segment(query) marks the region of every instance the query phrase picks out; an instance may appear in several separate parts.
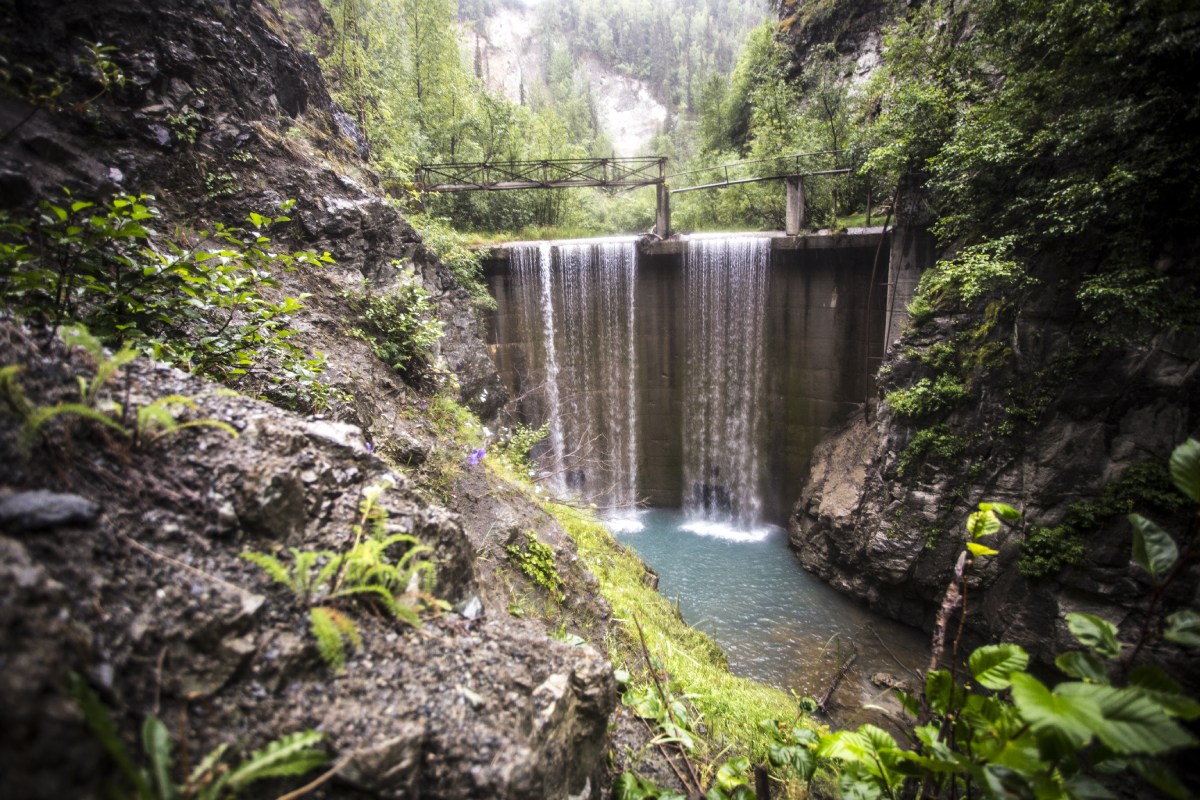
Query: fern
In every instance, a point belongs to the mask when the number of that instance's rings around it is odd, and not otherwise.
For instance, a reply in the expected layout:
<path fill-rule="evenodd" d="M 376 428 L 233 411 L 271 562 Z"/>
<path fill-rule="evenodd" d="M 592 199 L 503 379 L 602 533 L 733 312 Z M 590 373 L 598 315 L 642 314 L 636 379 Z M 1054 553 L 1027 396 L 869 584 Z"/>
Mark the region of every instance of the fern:
<path fill-rule="evenodd" d="M 289 734 L 271 742 L 261 750 L 255 751 L 229 774 L 227 785 L 235 792 L 256 781 L 264 779 L 300 775 L 326 763 L 327 757 L 323 751 L 314 748 L 323 738 L 322 734 L 312 731 Z"/>
<path fill-rule="evenodd" d="M 19 449 L 26 458 L 31 453 L 33 444 L 42 427 L 54 417 L 65 414 L 75 415 L 101 424 L 126 437 L 130 435 L 128 429 L 117 421 L 102 412 L 81 403 L 66 402 L 50 406 L 37 407 L 26 418 L 19 438 Z"/>
<path fill-rule="evenodd" d="M 291 733 L 271 742 L 230 769 L 220 764 L 230 747 L 223 742 L 202 759 L 183 783 L 177 783 L 172 776 L 176 767 L 170 734 L 166 726 L 154 715 L 146 716 L 142 726 L 141 735 L 145 766 L 136 765 L 117 732 L 109 713 L 92 690 L 78 674 L 69 675 L 70 687 L 90 729 L 132 787 L 134 800 L 178 800 L 183 797 L 198 800 L 226 800 L 251 783 L 262 779 L 301 775 L 325 764 L 328 759 L 325 753 L 315 748 L 324 736 L 314 731 Z M 124 793 L 113 791 L 109 795 L 123 797 Z"/>
<path fill-rule="evenodd" d="M 344 641 L 346 637 L 344 632 L 348 628 L 353 628 L 357 637 L 357 629 L 353 622 L 341 612 L 327 606 L 317 606 L 310 609 L 310 628 L 317 642 L 318 650 L 322 658 L 336 673 L 340 674 L 344 671 L 347 656 Z"/>
<path fill-rule="evenodd" d="M 291 574 L 285 565 L 274 556 L 269 554 L 251 551 L 245 551 L 240 554 L 240 557 L 253 563 L 258 566 L 276 582 L 284 584 L 299 594 L 295 585 Z"/>
<path fill-rule="evenodd" d="M 33 411 L 33 407 L 29 402 L 16 376 L 25 368 L 18 365 L 8 365 L 0 368 L 0 397 L 10 414 L 24 421 Z"/>
<path fill-rule="evenodd" d="M 338 674 L 345 669 L 347 641 L 356 649 L 362 646 L 361 635 L 352 618 L 336 605 L 367 604 L 397 620 L 416 627 L 421 626 L 420 603 L 438 609 L 443 605 L 420 588 L 432 589 L 436 572 L 434 561 L 418 557 L 434 551 L 407 533 L 386 533 L 387 512 L 377 505 L 378 497 L 391 484 L 383 483 L 364 489 L 357 522 L 351 527 L 355 543 L 345 552 L 290 550 L 291 564 L 286 564 L 274 555 L 244 551 L 241 556 L 259 566 L 275 581 L 287 585 L 302 603 L 309 607 L 310 628 L 322 657 Z M 388 550 L 405 544 L 405 551 L 395 562 L 390 559 Z"/>
<path fill-rule="evenodd" d="M 97 370 L 90 383 L 79 376 L 81 400 L 87 406 L 94 405 L 100 389 L 122 367 L 134 360 L 138 354 L 137 350 L 124 346 L 110 357 L 106 355 L 103 344 L 82 325 L 64 328 L 59 334 L 61 339 L 67 346 L 80 346 L 93 357 L 97 365 Z"/>

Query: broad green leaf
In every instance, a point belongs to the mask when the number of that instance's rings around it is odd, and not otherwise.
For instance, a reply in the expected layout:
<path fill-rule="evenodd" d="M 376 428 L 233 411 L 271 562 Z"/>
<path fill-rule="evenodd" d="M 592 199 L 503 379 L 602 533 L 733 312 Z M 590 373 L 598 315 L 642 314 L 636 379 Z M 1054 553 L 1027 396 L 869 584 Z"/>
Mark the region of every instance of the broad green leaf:
<path fill-rule="evenodd" d="M 1011 675 L 1011 685 L 1014 702 L 1022 716 L 1036 733 L 1054 735 L 1077 749 L 1091 741 L 1096 730 L 1103 722 L 1099 707 L 1092 697 L 1066 697 L 1052 693 L 1037 679 L 1023 673 Z"/>
<path fill-rule="evenodd" d="M 1142 665 L 1133 669 L 1129 677 L 1129 688 L 1139 692 L 1163 708 L 1167 714 L 1187 720 L 1200 719 L 1200 702 L 1185 694 L 1181 685 L 1168 676 L 1160 667 L 1153 665 Z"/>
<path fill-rule="evenodd" d="M 746 776 L 750 769 L 750 762 L 748 758 L 738 757 L 730 760 L 719 766 L 716 777 L 716 782 L 721 789 L 727 792 L 732 791 L 738 787 L 749 785 Z"/>
<path fill-rule="evenodd" d="M 178 797 L 177 788 L 171 776 L 172 764 L 171 742 L 169 733 L 166 727 L 157 717 L 151 715 L 146 717 L 142 729 L 143 750 L 149 762 L 150 772 L 157 800 L 173 800 Z"/>
<path fill-rule="evenodd" d="M 1094 729 L 1102 741 L 1119 754 L 1146 754 L 1155 755 L 1196 744 L 1196 739 L 1164 712 L 1162 708 L 1137 690 L 1071 682 L 1056 687 L 1055 694 L 1061 698 L 1093 703 L 1099 708 L 1102 720 Z"/>
<path fill-rule="evenodd" d="M 1004 643 L 977 648 L 969 657 L 969 666 L 977 682 L 986 688 L 996 691 L 1008 688 L 1010 684 L 1009 678 L 1013 673 L 1024 671 L 1029 664 L 1029 657 L 1026 651 L 1014 644 Z"/>
<path fill-rule="evenodd" d="M 622 698 L 622 702 L 633 709 L 634 713 L 645 719 L 658 720 L 665 717 L 665 708 L 660 698 L 653 688 L 648 686 L 644 686 L 628 690 Z"/>
<path fill-rule="evenodd" d="M 1102 661 L 1093 653 L 1089 651 L 1072 651 L 1059 655 L 1055 662 L 1059 669 L 1069 676 L 1091 682 L 1105 684 L 1109 683 L 1107 671 Z"/>
<path fill-rule="evenodd" d="M 1065 782 L 1065 786 L 1068 791 L 1068 796 L 1073 800 L 1116 800 L 1116 796 L 1094 778 L 1083 774 L 1077 774 L 1072 776 Z"/>
<path fill-rule="evenodd" d="M 1036 796 L 1033 788 L 1026 779 L 1017 771 L 1002 765 L 988 764 L 981 772 L 986 786 L 993 797 L 1011 798 L 1015 800 L 1033 800 Z"/>
<path fill-rule="evenodd" d="M 1066 615 L 1066 620 L 1070 631 L 1076 640 L 1101 656 L 1109 659 L 1116 658 L 1120 652 L 1120 645 L 1117 639 L 1117 628 L 1106 620 L 1094 615 L 1082 613 L 1071 613 Z"/>
<path fill-rule="evenodd" d="M 1190 438 L 1176 448 L 1171 455 L 1169 467 L 1173 483 L 1183 494 L 1196 503 L 1200 503 L 1200 441 Z"/>
<path fill-rule="evenodd" d="M 965 545 L 974 557 L 984 557 L 998 554 L 998 551 L 992 548 L 985 546 L 973 541 L 969 541 Z"/>
<path fill-rule="evenodd" d="M 970 539 L 977 539 L 997 533 L 1001 527 L 999 519 L 991 510 L 973 512 L 968 518 L 967 525 L 967 531 Z"/>
<path fill-rule="evenodd" d="M 1187 609 L 1173 614 L 1167 617 L 1167 629 L 1164 634 L 1165 639 L 1190 647 L 1200 647 L 1200 614 L 1193 610 Z"/>
<path fill-rule="evenodd" d="M 1020 520 L 1021 516 L 1021 512 L 1009 505 L 998 502 L 988 502 L 979 504 L 980 510 L 991 511 L 1003 520 L 1011 524 Z"/>
<path fill-rule="evenodd" d="M 1171 769 L 1159 759 L 1133 759 L 1131 763 L 1132 768 L 1138 775 L 1168 796 L 1176 800 L 1191 800 L 1195 795 L 1185 786 Z"/>
<path fill-rule="evenodd" d="M 1136 513 L 1127 515 L 1133 527 L 1133 559 L 1148 572 L 1156 581 L 1174 566 L 1178 558 L 1178 549 L 1172 537 L 1155 523 Z"/>

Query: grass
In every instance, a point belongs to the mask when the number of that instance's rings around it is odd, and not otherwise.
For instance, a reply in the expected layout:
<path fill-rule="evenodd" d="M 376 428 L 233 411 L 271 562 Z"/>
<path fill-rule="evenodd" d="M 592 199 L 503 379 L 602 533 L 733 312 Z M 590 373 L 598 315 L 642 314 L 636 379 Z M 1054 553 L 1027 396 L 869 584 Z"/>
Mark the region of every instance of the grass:
<path fill-rule="evenodd" d="M 757 727 L 760 720 L 788 718 L 795 714 L 796 701 L 784 691 L 730 673 L 725 655 L 709 636 L 685 624 L 672 604 L 655 590 L 644 585 L 645 565 L 634 553 L 617 542 L 592 513 L 546 501 L 541 507 L 561 524 L 576 542 L 578 551 L 600 583 L 602 593 L 609 602 L 619 626 L 615 628 L 615 640 L 608 643 L 613 660 L 635 665 L 641 658 L 641 649 L 633 619 L 636 615 L 644 631 L 650 651 L 670 676 L 674 692 L 687 694 L 696 708 L 702 713 L 714 741 L 721 745 L 745 745 L 756 758 L 765 758 L 769 738 Z"/>

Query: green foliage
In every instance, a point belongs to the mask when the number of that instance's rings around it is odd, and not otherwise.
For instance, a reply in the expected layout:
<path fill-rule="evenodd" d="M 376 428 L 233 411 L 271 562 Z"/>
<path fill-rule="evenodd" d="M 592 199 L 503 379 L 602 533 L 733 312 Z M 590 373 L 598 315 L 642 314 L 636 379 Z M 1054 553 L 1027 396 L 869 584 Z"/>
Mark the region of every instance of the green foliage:
<path fill-rule="evenodd" d="M 274 740 L 236 764 L 225 763 L 224 759 L 231 746 L 222 743 L 201 760 L 189 776 L 177 778 L 180 768 L 176 763 L 169 731 L 157 717 L 150 715 L 145 718 L 141 733 L 143 763 L 139 764 L 131 757 L 108 712 L 94 692 L 80 676 L 72 674 L 70 679 L 72 692 L 90 729 L 128 784 L 128 793 L 114 788 L 112 796 L 144 800 L 177 800 L 182 797 L 200 800 L 220 800 L 233 797 L 250 785 L 263 779 L 300 776 L 327 763 L 328 755 L 314 747 L 323 740 L 323 735 L 313 731 L 292 733 Z"/>
<path fill-rule="evenodd" d="M 912 386 L 887 393 L 884 399 L 898 417 L 920 418 L 951 409 L 962 402 L 968 395 L 966 388 L 950 374 L 943 374 L 932 380 L 923 377 Z"/>
<path fill-rule="evenodd" d="M 1198 210 L 1194 186 L 1199 162 L 1193 114 L 1177 114 L 1177 108 L 1196 108 L 1200 90 L 1177 79 L 1194 57 L 1187 15 L 1163 0 L 1086 0 L 984 0 L 967 5 L 938 0 L 911 10 L 885 41 L 885 66 L 873 83 L 880 110 L 866 138 L 873 146 L 867 164 L 876 174 L 923 184 L 942 242 L 966 248 L 995 248 L 997 255 L 971 267 L 983 266 L 1002 283 L 1020 275 L 1014 264 L 1072 263 L 1087 272 L 1069 280 L 1083 309 L 1080 335 L 1108 345 L 1167 326 L 1196 324 L 1200 300 L 1187 273 L 1155 263 L 1163 242 L 1187 231 Z"/>
<path fill-rule="evenodd" d="M 197 408 L 194 399 L 178 395 L 171 395 L 156 399 L 135 409 L 132 426 L 127 425 L 125 409 L 119 402 L 109 400 L 104 408 L 99 408 L 100 391 L 117 372 L 137 356 L 135 349 L 123 348 L 109 357 L 101 343 L 81 325 L 60 329 L 59 334 L 66 345 L 84 348 L 96 363 L 96 372 L 90 380 L 76 375 L 80 396 L 80 401 L 64 401 L 48 406 L 34 406 L 28 399 L 17 377 L 24 368 L 19 365 L 10 365 L 0 368 L 0 398 L 7 413 L 21 420 L 22 425 L 18 441 L 20 452 L 28 458 L 39 435 L 51 420 L 64 416 L 71 416 L 92 421 L 131 440 L 135 447 L 191 427 L 215 427 L 237 438 L 237 432 L 227 423 L 212 418 L 179 422 L 177 415 L 178 410 Z"/>
<path fill-rule="evenodd" d="M 1086 536 L 1116 517 L 1125 516 L 1137 509 L 1170 514 L 1181 510 L 1187 501 L 1171 488 L 1172 477 L 1163 461 L 1150 460 L 1133 465 L 1125 470 L 1120 477 L 1105 486 L 1099 498 L 1094 502 L 1079 501 L 1069 505 L 1063 522 L 1056 526 L 1031 528 L 1021 546 L 1018 568 L 1027 577 L 1040 579 L 1052 577 L 1062 569 L 1082 562 L 1086 552 Z"/>
<path fill-rule="evenodd" d="M 433 550 L 407 533 L 387 533 L 387 512 L 377 504 L 386 483 L 364 489 L 359 520 L 352 528 L 354 543 L 344 552 L 289 549 L 290 562 L 271 554 L 247 551 L 240 555 L 263 570 L 273 581 L 285 585 L 309 611 L 310 628 L 322 657 L 336 673 L 345 669 L 347 643 L 356 650 L 362 646 L 361 635 L 355 622 L 343 609 L 352 605 L 365 605 L 385 612 L 388 616 L 416 627 L 420 626 L 419 608 L 426 607 L 440 608 L 444 605 L 430 595 L 436 575 L 435 563 L 417 557 Z M 393 550 L 404 547 L 403 553 L 397 556 Z"/>
<path fill-rule="evenodd" d="M 902 476 L 912 467 L 934 458 L 950 463 L 964 452 L 970 440 L 966 437 L 951 433 L 949 428 L 942 423 L 931 427 L 918 430 L 909 441 L 899 458 L 897 473 Z"/>
<path fill-rule="evenodd" d="M 529 427 L 523 424 L 519 424 L 509 437 L 503 448 L 503 453 L 510 461 L 514 469 L 520 472 L 528 473 L 534 468 L 529 455 L 531 450 L 549 435 L 549 422 L 535 429 Z"/>
<path fill-rule="evenodd" d="M 1099 779 L 1120 772 L 1135 772 L 1172 798 L 1189 796 L 1163 759 L 1198 742 L 1181 723 L 1200 718 L 1200 705 L 1156 666 L 1131 667 L 1138 652 L 1154 634 L 1148 624 L 1131 648 L 1122 647 L 1116 626 L 1096 615 L 1066 614 L 1067 628 L 1084 649 L 1061 654 L 1056 663 L 1072 679 L 1050 686 L 1028 673 L 1030 656 L 1018 645 L 1003 643 L 978 648 L 968 657 L 969 680 L 960 682 L 955 669 L 931 669 L 919 695 L 897 692 L 904 710 L 916 719 L 910 748 L 900 745 L 889 733 L 870 725 L 820 736 L 819 742 L 804 734 L 805 749 L 797 759 L 772 759 L 772 764 L 808 781 L 820 767 L 835 770 L 843 797 L 1110 797 Z M 1168 534 L 1147 531 L 1135 535 L 1135 558 L 1151 576 L 1156 588 L 1145 614 L 1152 619 L 1180 552 Z M 971 546 L 1020 516 L 1014 508 L 986 502 L 968 520 L 968 549 L 976 556 L 994 555 L 994 549 Z M 1162 638 L 1169 638 L 1186 623 L 1200 622 L 1200 616 L 1189 609 L 1170 616 Z M 780 749 L 786 744 L 783 725 L 766 723 Z M 949 617 L 940 617 L 935 642 L 943 641 Z M 1187 463 L 1200 470 L 1199 449 Z"/>
<path fill-rule="evenodd" d="M 467 290 L 476 308 L 481 311 L 494 310 L 496 306 L 495 300 L 489 293 L 483 273 L 482 252 L 467 247 L 467 237 L 450 227 L 449 221 L 426 214 L 409 214 L 408 219 L 421 236 L 425 244 L 435 252 L 454 277 L 459 286 Z"/>
<path fill-rule="evenodd" d="M 212 230 L 195 232 L 190 241 L 166 239 L 148 226 L 159 216 L 149 195 L 120 195 L 100 204 L 73 199 L 68 192 L 64 205 L 42 200 L 38 218 L 30 220 L 4 220 L 0 227 L 0 290 L 8 309 L 29 316 L 48 318 L 54 325 L 71 320 L 84 324 L 105 344 L 125 343 L 153 349 L 156 357 L 247 391 L 300 408 L 315 408 L 329 396 L 317 378 L 324 359 L 311 358 L 288 340 L 297 332 L 288 326 L 290 315 L 302 307 L 301 298 L 270 299 L 267 292 L 279 286 L 278 272 L 331 263 L 331 257 L 306 251 L 278 252 L 268 234 L 271 228 L 290 221 L 286 215 L 271 217 L 250 213 L 247 229 L 216 224 Z"/>
<path fill-rule="evenodd" d="M 1006 298 L 1031 282 L 1022 267 L 1011 258 L 1014 240 L 1010 237 L 968 247 L 952 259 L 942 259 L 922 274 L 917 294 L 910 308 L 914 323 L 918 324 L 927 316 L 937 311 L 961 311 L 982 306 L 986 302 Z"/>
<path fill-rule="evenodd" d="M 539 541 L 534 531 L 524 531 L 526 541 L 523 546 L 519 544 L 507 545 L 506 550 L 508 559 L 536 584 L 545 588 L 556 602 L 562 603 L 565 598 L 563 582 L 557 571 L 553 548 Z"/>
<path fill-rule="evenodd" d="M 404 282 L 384 294 L 367 298 L 362 314 L 363 326 L 351 331 L 370 342 L 374 354 L 402 375 L 413 375 L 428 362 L 429 357 L 443 333 L 443 323 L 437 318 L 435 305 L 430 301 L 428 293 L 416 282 Z"/>
<path fill-rule="evenodd" d="M 1045 578 L 1055 575 L 1064 568 L 1077 565 L 1083 561 L 1086 552 L 1084 542 L 1073 527 L 1064 524 L 1052 527 L 1038 526 L 1030 528 L 1020 546 L 1020 557 L 1018 561 L 1018 568 L 1021 574 L 1029 578 Z"/>

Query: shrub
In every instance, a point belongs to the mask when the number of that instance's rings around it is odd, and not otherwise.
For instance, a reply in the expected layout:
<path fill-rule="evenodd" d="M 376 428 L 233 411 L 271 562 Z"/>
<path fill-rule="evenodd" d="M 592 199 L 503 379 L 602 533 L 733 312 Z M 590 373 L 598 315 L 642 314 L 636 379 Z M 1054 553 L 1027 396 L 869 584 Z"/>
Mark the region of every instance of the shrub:
<path fill-rule="evenodd" d="M 383 295 L 370 298 L 363 313 L 363 326 L 352 331 L 367 340 L 376 356 L 387 363 L 401 375 L 409 375 L 426 362 L 443 331 L 443 323 L 437 318 L 435 306 L 430 302 L 428 293 L 416 283 L 404 283 Z"/>
<path fill-rule="evenodd" d="M 942 374 L 932 381 L 928 378 L 923 378 L 910 387 L 889 392 L 884 399 L 897 416 L 913 418 L 923 417 L 952 408 L 966 398 L 968 393 L 965 387 L 949 374 Z"/>
<path fill-rule="evenodd" d="M 302 307 L 303 296 L 269 299 L 266 292 L 279 286 L 278 272 L 333 262 L 327 254 L 278 252 L 268 234 L 271 228 L 290 221 L 286 215 L 271 217 L 250 213 L 247 228 L 219 225 L 175 240 L 159 235 L 149 226 L 159 217 L 150 195 L 120 195 L 101 203 L 77 200 L 67 193 L 63 204 L 41 201 L 37 219 L 0 218 L 0 291 L 9 310 L 53 323 L 81 322 L 108 346 L 131 345 L 152 350 L 156 358 L 298 408 L 316 408 L 327 400 L 327 391 L 316 388 L 323 360 L 311 358 L 288 340 L 297 332 L 289 326 L 290 315 Z"/>

